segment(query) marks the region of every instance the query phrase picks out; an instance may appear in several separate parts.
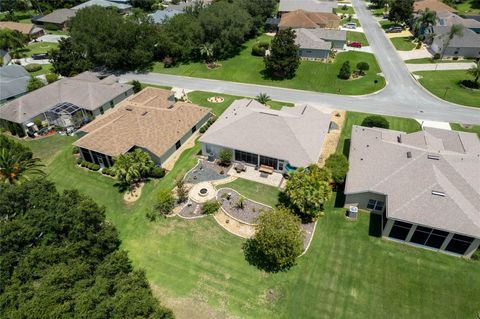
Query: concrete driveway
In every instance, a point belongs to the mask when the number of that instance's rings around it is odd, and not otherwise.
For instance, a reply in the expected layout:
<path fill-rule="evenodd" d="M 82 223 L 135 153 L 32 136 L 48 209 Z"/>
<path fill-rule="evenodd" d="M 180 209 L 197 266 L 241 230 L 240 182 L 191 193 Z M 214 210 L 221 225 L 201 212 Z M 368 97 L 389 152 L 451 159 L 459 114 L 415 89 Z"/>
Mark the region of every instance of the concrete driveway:
<path fill-rule="evenodd" d="M 398 51 L 398 53 L 402 60 L 406 60 L 424 58 L 431 58 L 433 55 L 429 50 L 424 47 L 420 48 L 422 49 L 416 49 L 409 51 Z"/>
<path fill-rule="evenodd" d="M 60 39 L 68 37 L 69 36 L 62 35 L 58 35 L 46 34 L 48 35 L 44 35 L 38 38 L 37 39 L 38 42 L 45 42 L 58 43 Z"/>

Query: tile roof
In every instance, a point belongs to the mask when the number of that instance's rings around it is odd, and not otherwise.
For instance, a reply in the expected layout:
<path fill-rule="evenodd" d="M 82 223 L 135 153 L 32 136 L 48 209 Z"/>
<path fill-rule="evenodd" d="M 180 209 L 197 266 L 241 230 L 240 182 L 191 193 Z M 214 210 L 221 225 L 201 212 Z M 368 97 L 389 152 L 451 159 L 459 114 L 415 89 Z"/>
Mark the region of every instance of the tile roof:
<path fill-rule="evenodd" d="M 438 12 L 436 13 L 443 12 L 456 12 L 457 10 L 453 8 L 438 0 L 418 0 L 414 2 L 414 12 L 417 12 L 421 10 L 424 11 L 428 8 L 429 9 Z"/>
<path fill-rule="evenodd" d="M 346 181 L 345 194 L 372 192 L 387 195 L 387 217 L 423 225 L 480 238 L 480 141 L 475 134 L 430 128 L 415 133 L 407 134 L 403 132 L 354 126 L 352 132 L 349 161 L 350 167 Z M 443 195 L 438 196 L 431 192 L 438 192 Z"/>
<path fill-rule="evenodd" d="M 328 12 L 332 13 L 337 7 L 337 1 L 331 1 L 309 0 L 280 0 L 279 7 L 279 12 L 288 12 L 298 10 L 300 9 L 311 12 Z"/>
<path fill-rule="evenodd" d="M 21 65 L 12 64 L 11 65 L 0 67 L 0 100 L 7 99 L 27 92 L 27 86 L 30 79 L 30 75 Z"/>
<path fill-rule="evenodd" d="M 175 102 L 170 91 L 156 88 L 146 88 L 137 94 L 120 103 L 116 108 L 108 112 L 82 128 L 81 130 L 88 133 L 73 144 L 76 146 L 112 156 L 118 156 L 128 151 L 135 146 L 145 148 L 159 157 L 190 131 L 193 127 L 209 114 L 209 109 L 194 104 L 183 102 Z"/>
<path fill-rule="evenodd" d="M 63 78 L 55 82 L 27 94 L 13 101 L 8 103 L 0 108 L 0 117 L 7 120 L 18 123 L 22 123 L 42 113 L 47 111 L 56 105 L 63 102 L 69 102 L 77 106 L 87 110 L 93 110 L 97 108 L 131 89 L 132 85 L 116 83 L 116 79 L 112 84 L 112 76 L 102 80 L 98 79 L 92 72 L 85 72 L 72 78 Z"/>
<path fill-rule="evenodd" d="M 308 105 L 298 105 L 294 107 L 284 107 L 280 110 L 272 110 L 256 101 L 249 99 L 241 99 L 233 102 L 230 106 L 207 131 L 199 140 L 202 142 L 244 151 L 289 161 L 291 165 L 299 167 L 308 165 L 317 162 L 321 152 L 325 136 L 329 131 L 330 115 L 322 112 Z"/>
<path fill-rule="evenodd" d="M 44 23 L 62 24 L 64 23 L 71 18 L 75 16 L 76 12 L 76 11 L 71 9 L 67 9 L 63 8 L 65 9 L 59 9 L 52 12 L 42 17 L 37 19 L 36 21 Z"/>
<path fill-rule="evenodd" d="M 279 27 L 296 29 L 294 28 L 315 28 L 319 27 L 326 28 L 338 28 L 340 23 L 340 17 L 333 13 L 315 12 L 310 12 L 302 10 L 297 10 L 295 11 L 288 12 L 282 15 L 279 25 Z"/>

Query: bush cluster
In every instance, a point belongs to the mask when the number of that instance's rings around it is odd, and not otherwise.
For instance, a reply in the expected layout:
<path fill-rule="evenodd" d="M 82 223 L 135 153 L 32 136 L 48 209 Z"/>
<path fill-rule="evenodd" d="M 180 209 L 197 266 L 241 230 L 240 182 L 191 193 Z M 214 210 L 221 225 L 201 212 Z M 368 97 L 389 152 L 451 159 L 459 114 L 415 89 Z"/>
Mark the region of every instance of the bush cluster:
<path fill-rule="evenodd" d="M 165 169 L 161 167 L 154 167 L 150 172 L 150 177 L 155 178 L 161 178 L 165 176 Z"/>
<path fill-rule="evenodd" d="M 201 127 L 199 131 L 201 132 L 199 133 L 205 133 L 208 128 L 215 122 L 217 118 L 215 117 L 211 117 L 204 126 Z"/>
<path fill-rule="evenodd" d="M 49 84 L 54 82 L 58 80 L 58 75 L 54 73 L 48 73 L 50 74 L 46 74 L 45 77 L 47 81 Z"/>
<path fill-rule="evenodd" d="M 88 168 L 90 170 L 94 171 L 98 171 L 100 169 L 100 165 L 93 163 L 88 162 L 83 160 L 81 160 L 80 165 L 82 167 Z M 78 164 L 78 161 L 77 162 Z"/>
<path fill-rule="evenodd" d="M 459 82 L 461 83 L 460 84 L 468 88 L 473 89 L 480 89 L 480 84 L 477 82 L 470 80 L 463 80 Z"/>
<path fill-rule="evenodd" d="M 265 56 L 266 51 L 269 47 L 269 43 L 267 42 L 258 42 L 253 45 L 251 54 L 255 56 L 261 56 L 261 57 Z"/>
<path fill-rule="evenodd" d="M 36 72 L 42 69 L 42 66 L 40 64 L 32 63 L 33 64 L 29 64 L 25 66 L 26 71 L 30 72 L 31 73 Z"/>
<path fill-rule="evenodd" d="M 211 200 L 203 204 L 202 209 L 202 213 L 206 215 L 215 214 L 213 213 L 217 212 L 220 207 L 220 203 L 216 200 Z"/>
<path fill-rule="evenodd" d="M 106 167 L 102 169 L 102 174 L 107 175 L 113 177 L 115 176 L 115 173 L 109 168 Z"/>

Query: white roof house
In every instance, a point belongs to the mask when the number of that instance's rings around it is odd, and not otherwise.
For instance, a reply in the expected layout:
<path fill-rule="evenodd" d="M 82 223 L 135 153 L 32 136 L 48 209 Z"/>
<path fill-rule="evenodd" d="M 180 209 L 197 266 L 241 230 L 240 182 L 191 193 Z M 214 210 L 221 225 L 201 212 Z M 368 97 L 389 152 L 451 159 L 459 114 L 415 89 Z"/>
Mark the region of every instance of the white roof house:
<path fill-rule="evenodd" d="M 280 0 L 279 7 L 279 13 L 288 12 L 299 10 L 302 10 L 310 12 L 326 12 L 331 13 L 338 7 L 337 1 L 333 0 L 332 1 L 326 0 L 323 1 L 319 0 Z"/>
<path fill-rule="evenodd" d="M 325 136 L 329 132 L 330 114 L 324 113 L 309 105 L 298 105 L 294 107 L 284 107 L 280 110 L 274 110 L 252 99 L 241 99 L 234 102 L 218 119 L 200 139 L 201 143 L 208 144 L 255 154 L 286 161 L 292 166 L 297 167 L 305 166 L 317 162 L 320 156 Z"/>
<path fill-rule="evenodd" d="M 128 10 L 132 8 L 132 6 L 128 4 L 104 0 L 90 0 L 86 2 L 85 2 L 73 7 L 72 9 L 74 10 L 78 10 L 89 7 L 94 6 L 109 7 L 113 7 L 118 9 L 123 12 Z"/>

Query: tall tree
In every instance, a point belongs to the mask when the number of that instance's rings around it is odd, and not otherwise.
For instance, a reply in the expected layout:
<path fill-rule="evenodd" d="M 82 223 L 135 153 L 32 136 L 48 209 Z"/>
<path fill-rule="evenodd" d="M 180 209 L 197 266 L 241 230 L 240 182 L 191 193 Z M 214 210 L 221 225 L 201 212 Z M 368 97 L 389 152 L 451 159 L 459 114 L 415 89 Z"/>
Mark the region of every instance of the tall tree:
<path fill-rule="evenodd" d="M 291 29 L 285 29 L 277 32 L 277 33 L 272 41 L 270 55 L 265 57 L 265 68 L 267 73 L 274 77 L 283 79 L 286 78 L 293 78 L 297 69 L 300 64 L 300 59 L 298 54 L 299 46 L 295 44 L 295 40 L 296 36 L 294 31 Z"/>
<path fill-rule="evenodd" d="M 64 76 L 71 77 L 90 69 L 94 66 L 87 57 L 82 53 L 83 49 L 74 43 L 72 39 L 69 36 L 68 38 L 64 38 L 59 41 L 58 49 L 54 49 L 49 52 L 50 60 L 51 63 L 55 72 Z"/>
<path fill-rule="evenodd" d="M 428 8 L 424 11 L 420 10 L 415 18 L 413 22 L 413 29 L 417 38 L 423 41 L 427 34 L 429 37 L 433 37 L 433 25 L 435 25 L 437 20 L 437 16 L 436 12 Z"/>
<path fill-rule="evenodd" d="M 451 41 L 454 37 L 463 37 L 464 33 L 464 26 L 460 24 L 453 24 L 450 28 L 447 34 L 443 36 L 443 45 L 441 55 L 441 59 L 443 59 L 445 53 Z"/>
<path fill-rule="evenodd" d="M 303 251 L 303 244 L 304 234 L 300 228 L 301 224 L 300 219 L 285 208 L 278 208 L 271 211 L 261 214 L 257 221 L 256 231 L 253 237 L 245 242 L 243 248 L 246 259 L 250 263 L 265 271 L 272 272 L 285 271 L 295 265 L 296 259 Z"/>
<path fill-rule="evenodd" d="M 349 163 L 347 158 L 342 154 L 331 154 L 325 162 L 325 167 L 330 173 L 334 182 L 337 184 L 343 184 L 349 168 Z"/>
<path fill-rule="evenodd" d="M 413 16 L 414 2 L 414 0 L 398 0 L 390 2 L 391 3 L 388 20 L 398 23 L 404 23 L 406 24 L 410 22 Z"/>

